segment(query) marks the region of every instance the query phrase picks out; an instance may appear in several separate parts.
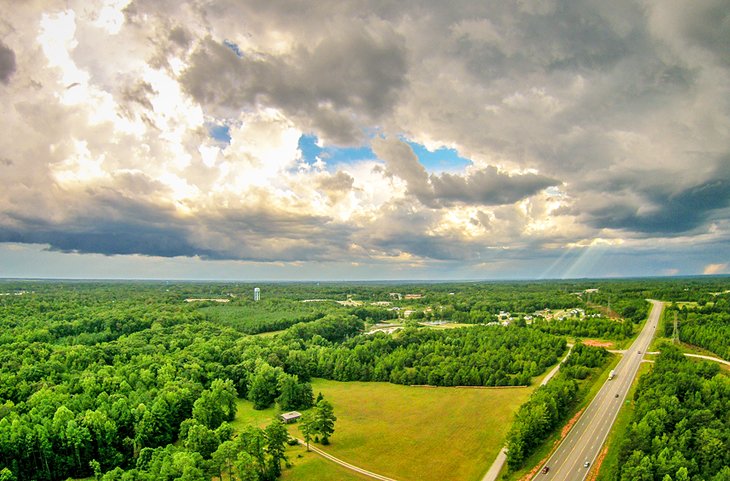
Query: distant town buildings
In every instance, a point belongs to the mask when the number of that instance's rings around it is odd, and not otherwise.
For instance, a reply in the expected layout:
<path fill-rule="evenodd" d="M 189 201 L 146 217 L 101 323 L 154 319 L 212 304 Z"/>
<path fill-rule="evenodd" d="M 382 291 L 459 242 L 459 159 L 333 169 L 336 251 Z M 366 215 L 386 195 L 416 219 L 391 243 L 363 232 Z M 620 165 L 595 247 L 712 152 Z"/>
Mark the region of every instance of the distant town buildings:
<path fill-rule="evenodd" d="M 255 289 L 254 287 L 254 301 L 259 301 L 260 299 L 260 288 L 256 287 Z"/>

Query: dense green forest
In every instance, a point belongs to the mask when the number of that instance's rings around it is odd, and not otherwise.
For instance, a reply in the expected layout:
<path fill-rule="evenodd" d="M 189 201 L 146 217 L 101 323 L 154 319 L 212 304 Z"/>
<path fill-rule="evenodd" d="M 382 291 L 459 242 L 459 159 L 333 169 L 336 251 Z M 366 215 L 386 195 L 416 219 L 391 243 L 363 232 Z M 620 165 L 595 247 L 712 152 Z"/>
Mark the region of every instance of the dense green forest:
<path fill-rule="evenodd" d="M 730 293 L 714 294 L 711 301 L 701 300 L 697 305 L 677 304 L 672 304 L 665 314 L 664 333 L 665 337 L 671 337 L 673 333 L 673 323 L 675 314 L 678 322 L 679 339 L 683 342 L 699 346 L 712 352 L 725 359 L 730 359 Z"/>
<path fill-rule="evenodd" d="M 556 363 L 559 357 L 566 349 L 565 340 L 546 335 L 538 331 L 512 327 L 504 328 L 496 326 L 479 326 L 468 329 L 455 329 L 447 332 L 434 330 L 409 328 L 391 335 L 380 333 L 370 336 L 360 336 L 352 338 L 336 347 L 313 345 L 307 350 L 313 365 L 316 361 L 315 376 L 344 381 L 388 381 L 399 384 L 427 384 L 443 386 L 469 385 L 490 386 L 527 385 L 532 377 L 541 374 L 547 367 Z"/>
<path fill-rule="evenodd" d="M 509 385 L 529 383 L 565 352 L 565 336 L 613 338 L 629 337 L 646 311 L 645 299 L 661 292 L 687 292 L 680 281 L 585 281 L 566 282 L 389 284 L 323 283 L 260 284 L 262 301 L 252 301 L 253 284 L 216 283 L 0 281 L 0 479 L 51 480 L 91 476 L 106 480 L 165 479 L 206 480 L 235 473 L 240 479 L 269 480 L 279 476 L 285 439 L 277 422 L 262 430 L 253 426 L 235 433 L 227 423 L 234 417 L 236 398 L 249 398 L 258 409 L 276 404 L 282 409 L 308 409 L 314 402 L 310 378 L 385 381 L 407 384 L 460 385 Z M 579 348 L 559 379 L 567 393 L 571 384 L 590 374 L 591 364 Z M 535 311 L 581 309 L 585 317 L 526 321 Z M 441 329 L 420 324 L 418 320 L 503 324 Z M 367 332 L 376 322 L 395 320 L 407 327 L 391 334 Z M 700 283 L 703 293 L 722 292 L 728 285 L 721 279 Z M 557 420 L 576 395 L 570 393 L 556 413 Z M 271 337 L 251 334 L 281 330 Z M 406 319 L 406 311 L 418 314 Z"/>
<path fill-rule="evenodd" d="M 679 350 L 671 346 L 663 346 L 662 351 L 651 372 L 641 377 L 635 396 L 636 405 L 631 425 L 621 447 L 618 472 L 614 474 L 614 479 L 630 481 L 658 480 L 663 481 L 687 481 L 691 480 L 730 481 L 730 380 L 726 374 L 722 374 L 717 364 L 691 361 L 684 357 Z"/>

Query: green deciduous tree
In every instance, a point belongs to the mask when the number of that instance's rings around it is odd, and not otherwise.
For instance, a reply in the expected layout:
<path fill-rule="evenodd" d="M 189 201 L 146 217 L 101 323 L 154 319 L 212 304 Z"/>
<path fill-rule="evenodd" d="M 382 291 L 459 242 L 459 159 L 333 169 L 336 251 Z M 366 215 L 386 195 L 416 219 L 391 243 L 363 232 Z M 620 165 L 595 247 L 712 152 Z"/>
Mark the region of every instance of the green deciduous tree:
<path fill-rule="evenodd" d="M 304 410 L 310 408 L 313 403 L 313 391 L 310 383 L 301 383 L 296 375 L 282 374 L 279 379 L 278 387 L 280 394 L 275 400 L 283 410 L 288 411 L 297 409 Z"/>
<path fill-rule="evenodd" d="M 309 451 L 309 444 L 311 440 L 316 433 L 316 429 L 315 424 L 314 415 L 313 411 L 308 411 L 302 415 L 299 421 L 298 426 L 301 433 L 306 443 L 307 451 Z"/>
<path fill-rule="evenodd" d="M 210 390 L 204 390 L 194 404 L 192 413 L 195 420 L 211 429 L 216 429 L 223 421 L 231 421 L 235 417 L 236 409 L 236 391 L 232 381 L 216 379 L 212 382 Z"/>
<path fill-rule="evenodd" d="M 334 432 L 336 418 L 332 404 L 328 401 L 322 400 L 314 407 L 314 426 L 315 432 L 321 436 L 322 444 L 329 445 L 329 438 Z"/>
<path fill-rule="evenodd" d="M 284 372 L 279 368 L 274 368 L 264 362 L 260 362 L 257 366 L 252 378 L 248 391 L 248 397 L 253 403 L 254 409 L 265 409 L 273 404 L 278 395 L 278 385 L 279 376 Z"/>
<path fill-rule="evenodd" d="M 285 451 L 287 441 L 289 437 L 286 427 L 281 421 L 277 420 L 265 428 L 266 444 L 266 451 L 269 457 L 268 462 L 268 473 L 271 478 L 276 478 L 280 476 L 281 472 L 281 462 L 286 460 Z"/>

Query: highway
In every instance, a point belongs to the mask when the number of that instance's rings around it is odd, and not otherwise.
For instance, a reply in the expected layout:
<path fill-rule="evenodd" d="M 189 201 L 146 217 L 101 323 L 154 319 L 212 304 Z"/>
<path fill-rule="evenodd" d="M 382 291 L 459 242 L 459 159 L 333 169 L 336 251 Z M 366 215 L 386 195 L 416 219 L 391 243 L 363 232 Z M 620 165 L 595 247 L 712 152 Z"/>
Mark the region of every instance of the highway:
<path fill-rule="evenodd" d="M 655 333 L 663 307 L 662 302 L 652 301 L 652 309 L 643 329 L 615 368 L 615 376 L 613 380 L 607 380 L 583 414 L 545 465 L 549 468 L 547 473 L 540 472 L 532 479 L 548 481 L 580 481 L 584 480 L 598 455 L 622 404 L 625 400 L 629 389 Z"/>

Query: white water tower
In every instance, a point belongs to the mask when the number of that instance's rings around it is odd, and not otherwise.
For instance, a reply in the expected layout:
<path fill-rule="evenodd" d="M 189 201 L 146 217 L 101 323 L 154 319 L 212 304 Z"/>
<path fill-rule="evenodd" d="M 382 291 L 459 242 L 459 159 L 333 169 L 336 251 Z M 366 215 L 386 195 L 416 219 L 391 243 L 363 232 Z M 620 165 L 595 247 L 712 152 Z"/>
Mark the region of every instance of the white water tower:
<path fill-rule="evenodd" d="M 260 290 L 257 286 L 255 289 L 254 287 L 254 301 L 259 301 L 260 299 Z"/>

